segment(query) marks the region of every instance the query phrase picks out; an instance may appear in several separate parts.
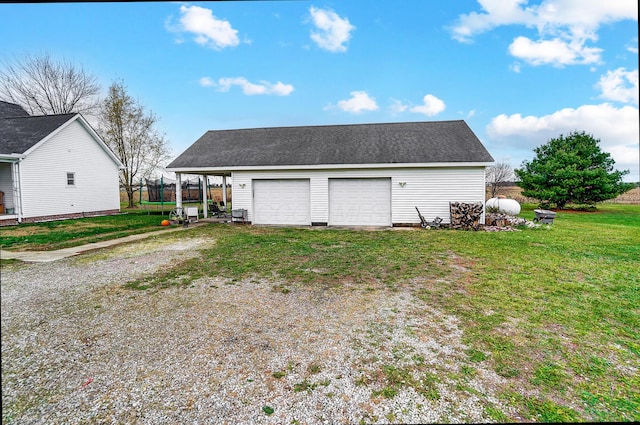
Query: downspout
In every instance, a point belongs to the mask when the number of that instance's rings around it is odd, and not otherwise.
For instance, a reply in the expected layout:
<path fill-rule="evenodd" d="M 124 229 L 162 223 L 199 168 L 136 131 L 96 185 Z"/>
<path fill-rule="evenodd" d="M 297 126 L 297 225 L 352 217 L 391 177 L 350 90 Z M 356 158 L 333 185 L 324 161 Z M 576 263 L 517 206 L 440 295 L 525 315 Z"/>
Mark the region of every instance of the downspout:
<path fill-rule="evenodd" d="M 487 167 L 486 165 L 483 169 L 483 186 L 482 184 L 483 190 L 483 206 L 481 218 L 481 222 L 484 223 L 486 222 L 486 205 L 487 199 L 486 192 L 487 194 L 486 177 L 486 173 Z"/>

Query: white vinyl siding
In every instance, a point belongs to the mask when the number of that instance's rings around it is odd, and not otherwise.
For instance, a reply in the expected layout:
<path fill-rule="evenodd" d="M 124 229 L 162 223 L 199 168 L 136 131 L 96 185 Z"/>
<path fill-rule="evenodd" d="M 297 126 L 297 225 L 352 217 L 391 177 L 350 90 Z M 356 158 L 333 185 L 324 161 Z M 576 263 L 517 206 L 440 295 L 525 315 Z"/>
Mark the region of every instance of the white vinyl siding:
<path fill-rule="evenodd" d="M 329 178 L 329 225 L 354 225 L 377 226 L 391 226 L 391 178 Z"/>
<path fill-rule="evenodd" d="M 437 216 L 441 217 L 445 223 L 450 223 L 449 202 L 485 202 L 485 181 L 484 166 L 470 166 L 468 167 L 443 167 L 355 169 L 296 170 L 286 171 L 236 171 L 232 173 L 233 189 L 233 208 L 243 208 L 249 210 L 249 221 L 254 222 L 252 179 L 309 179 L 310 193 L 310 222 L 315 223 L 329 223 L 329 179 L 338 178 L 384 178 L 391 179 L 391 224 L 416 224 L 421 223 L 414 207 L 418 207 L 425 218 L 431 221 Z"/>
<path fill-rule="evenodd" d="M 254 224 L 310 225 L 310 187 L 308 179 L 275 179 L 273 180 L 253 180 L 253 196 Z"/>
<path fill-rule="evenodd" d="M 118 166 L 77 119 L 30 152 L 21 163 L 23 212 L 25 217 L 34 217 L 109 210 L 118 210 L 120 206 L 118 171 Z M 74 173 L 74 186 L 68 186 L 68 172 Z"/>
<path fill-rule="evenodd" d="M 409 169 L 395 175 L 392 181 L 393 196 L 392 213 L 394 223 L 420 223 L 415 207 L 417 206 L 426 220 L 431 221 L 436 217 L 442 218 L 444 223 L 450 223 L 449 202 L 485 202 L 485 180 L 484 167 L 452 168 Z M 404 186 L 399 185 L 402 181 Z"/>

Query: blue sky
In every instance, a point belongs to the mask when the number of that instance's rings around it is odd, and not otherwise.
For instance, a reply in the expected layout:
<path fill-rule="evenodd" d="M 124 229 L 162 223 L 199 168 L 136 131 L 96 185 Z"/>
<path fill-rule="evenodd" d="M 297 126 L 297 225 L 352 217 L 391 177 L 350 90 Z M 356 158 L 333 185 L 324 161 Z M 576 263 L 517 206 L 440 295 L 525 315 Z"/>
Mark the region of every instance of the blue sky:
<path fill-rule="evenodd" d="M 638 86 L 638 8 L 636 0 L 505 0 L 457 1 L 391 0 L 175 2 L 0 4 L 0 60 L 44 53 L 77 64 L 98 77 L 104 92 L 115 79 L 123 79 L 129 93 L 159 117 L 158 129 L 164 132 L 175 157 L 208 130 L 262 127 L 446 120 L 465 120 L 497 161 L 504 161 L 517 168 L 523 160 L 534 158 L 534 148 L 561 134 L 584 130 L 600 140 L 602 149 L 612 154 L 618 169 L 630 169 L 627 181 L 640 181 Z"/>

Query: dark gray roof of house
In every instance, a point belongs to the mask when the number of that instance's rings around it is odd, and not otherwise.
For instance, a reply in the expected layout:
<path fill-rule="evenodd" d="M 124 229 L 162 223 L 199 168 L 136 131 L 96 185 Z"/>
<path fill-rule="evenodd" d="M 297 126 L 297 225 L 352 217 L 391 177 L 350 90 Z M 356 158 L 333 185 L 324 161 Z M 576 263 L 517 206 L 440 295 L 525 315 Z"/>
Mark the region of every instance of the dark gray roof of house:
<path fill-rule="evenodd" d="M 416 122 L 373 124 L 290 127 L 208 131 L 170 164 L 168 168 L 190 168 L 260 166 L 301 166 L 352 164 L 356 165 L 373 164 L 452 163 L 494 162 L 493 158 L 465 122 L 453 121 Z"/>
<path fill-rule="evenodd" d="M 0 118 L 0 154 L 22 154 L 76 115 L 72 114 L 49 115 L 43 116 L 25 116 L 9 118 Z"/>
<path fill-rule="evenodd" d="M 25 116 L 29 116 L 29 113 L 20 106 L 19 105 L 3 101 L 0 101 L 0 118 L 12 117 Z"/>

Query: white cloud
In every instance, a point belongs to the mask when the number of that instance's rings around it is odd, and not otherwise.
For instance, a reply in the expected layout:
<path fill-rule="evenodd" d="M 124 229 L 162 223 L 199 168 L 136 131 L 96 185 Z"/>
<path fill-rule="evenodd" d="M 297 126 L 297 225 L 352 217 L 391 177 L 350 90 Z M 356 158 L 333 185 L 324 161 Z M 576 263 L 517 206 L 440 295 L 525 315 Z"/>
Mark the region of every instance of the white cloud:
<path fill-rule="evenodd" d="M 639 101 L 638 69 L 627 72 L 625 68 L 620 68 L 608 72 L 601 77 L 595 87 L 602 91 L 600 98 L 607 100 L 638 105 Z"/>
<path fill-rule="evenodd" d="M 537 29 L 539 40 L 532 40 L 523 36 L 515 38 L 509 49 L 510 53 L 533 65 L 551 64 L 557 66 L 572 64 L 588 64 L 601 62 L 601 49 L 587 46 L 586 42 L 597 42 L 597 30 L 601 25 L 621 20 L 637 20 L 638 12 L 637 2 L 628 0 L 544 0 L 537 4 L 529 6 L 527 0 L 477 0 L 483 11 L 460 15 L 456 23 L 451 29 L 453 39 L 463 42 L 471 42 L 474 36 L 500 26 L 511 25 L 519 25 Z"/>
<path fill-rule="evenodd" d="M 277 83 L 271 86 L 271 91 L 272 93 L 280 96 L 284 96 L 289 95 L 292 91 L 293 93 L 294 89 L 293 85 L 289 84 L 285 84 L 281 82 L 278 81 Z"/>
<path fill-rule="evenodd" d="M 468 42 L 476 35 L 504 25 L 524 25 L 530 27 L 536 27 L 540 33 L 552 33 L 561 28 L 570 28 L 577 36 L 582 28 L 591 31 L 597 29 L 600 25 L 626 19 L 637 20 L 638 12 L 638 6 L 637 2 L 626 0 L 583 0 L 579 1 L 571 0 L 544 0 L 538 4 L 529 6 L 527 0 L 478 0 L 483 12 L 473 12 L 459 16 L 457 24 L 451 28 L 453 38 L 463 42 Z"/>
<path fill-rule="evenodd" d="M 389 111 L 394 115 L 402 113 L 408 109 L 408 108 L 409 107 L 399 100 L 395 99 L 392 99 L 392 103 L 389 107 Z"/>
<path fill-rule="evenodd" d="M 209 77 L 203 77 L 199 80 L 199 84 L 204 87 L 210 87 L 215 85 L 215 81 L 214 83 Z"/>
<path fill-rule="evenodd" d="M 608 103 L 594 105 L 584 105 L 577 108 L 566 108 L 545 116 L 523 116 L 519 114 L 506 115 L 502 114 L 494 118 L 487 127 L 487 134 L 494 144 L 508 145 L 511 149 L 530 150 L 532 159 L 534 148 L 546 143 L 549 139 L 557 137 L 561 134 L 566 135 L 575 131 L 584 131 L 600 141 L 601 149 L 611 154 L 616 163 L 616 168 L 631 170 L 630 179 L 636 179 L 638 175 L 639 143 L 639 111 L 637 107 L 627 106 L 617 108 Z"/>
<path fill-rule="evenodd" d="M 227 92 L 234 86 L 240 87 L 245 95 L 269 95 L 286 96 L 295 90 L 294 89 L 293 85 L 281 83 L 283 82 L 272 83 L 265 81 L 260 81 L 258 84 L 252 83 L 243 77 L 220 78 L 216 83 L 208 77 L 204 77 L 199 80 L 200 85 L 204 87 L 217 87 L 218 91 Z"/>
<path fill-rule="evenodd" d="M 311 39 L 321 48 L 333 52 L 343 52 L 347 50 L 345 45 L 351 37 L 351 33 L 356 27 L 350 24 L 348 18 L 342 18 L 331 10 L 318 9 L 314 7 L 309 7 L 311 19 L 317 30 L 311 32 Z"/>
<path fill-rule="evenodd" d="M 365 91 L 350 91 L 351 98 L 346 100 L 340 100 L 337 105 L 338 108 L 344 111 L 352 113 L 359 113 L 363 111 L 374 111 L 378 109 L 378 106 L 374 98 L 370 97 Z"/>
<path fill-rule="evenodd" d="M 543 65 L 547 64 L 559 67 L 575 64 L 583 64 L 600 63 L 602 49 L 593 47 L 584 46 L 585 40 L 576 39 L 570 40 L 557 39 L 533 41 L 528 38 L 520 36 L 515 39 L 509 47 L 509 51 L 513 56 L 522 60 L 532 65 Z"/>
<path fill-rule="evenodd" d="M 452 34 L 454 39 L 463 42 L 470 42 L 473 36 L 485 32 L 502 25 L 527 24 L 535 20 L 535 13 L 529 8 L 521 6 L 527 5 L 527 0 L 477 0 L 485 13 L 472 12 L 468 14 L 464 14 L 459 16 L 457 25 L 452 28 Z"/>
<path fill-rule="evenodd" d="M 179 24 L 171 30 L 176 31 L 192 33 L 194 36 L 194 41 L 198 44 L 218 50 L 228 47 L 233 47 L 238 45 L 240 41 L 237 35 L 238 31 L 234 29 L 228 21 L 219 19 L 208 9 L 196 6 L 186 6 L 182 5 L 180 9 L 181 16 L 179 20 Z"/>
<path fill-rule="evenodd" d="M 550 25 L 559 25 L 563 26 L 596 28 L 603 24 L 628 19 L 637 20 L 638 14 L 638 3 L 634 1 L 624 0 L 582 0 L 578 1 L 574 0 L 544 0 L 539 6 L 535 7 L 539 26 Z"/>
<path fill-rule="evenodd" d="M 419 113 L 423 114 L 427 116 L 432 116 L 436 115 L 445 110 L 446 107 L 444 102 L 440 99 L 430 94 L 426 94 L 423 99 L 423 105 L 421 105 L 410 108 L 411 112 Z"/>

